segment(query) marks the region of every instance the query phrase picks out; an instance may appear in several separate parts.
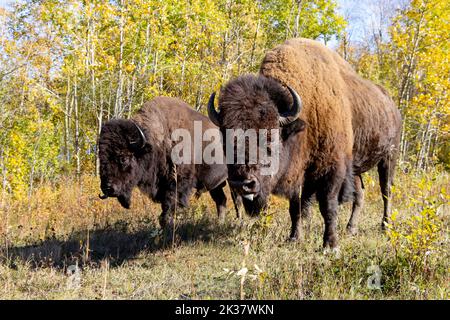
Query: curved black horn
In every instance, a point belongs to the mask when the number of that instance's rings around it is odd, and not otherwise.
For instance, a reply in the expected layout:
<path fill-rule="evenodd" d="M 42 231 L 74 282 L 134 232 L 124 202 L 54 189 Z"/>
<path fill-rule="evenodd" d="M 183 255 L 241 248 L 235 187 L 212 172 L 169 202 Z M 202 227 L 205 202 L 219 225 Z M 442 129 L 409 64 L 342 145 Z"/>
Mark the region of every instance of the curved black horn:
<path fill-rule="evenodd" d="M 132 121 L 135 126 L 140 134 L 140 135 L 142 139 L 142 145 L 140 146 L 141 150 L 145 145 L 147 141 L 145 135 L 142 130 L 139 126 L 138 124 L 133 121 Z M 134 144 L 138 143 L 136 141 L 132 141 L 131 143 L 130 141 L 130 144 Z"/>
<path fill-rule="evenodd" d="M 207 109 L 208 115 L 210 119 L 216 126 L 220 127 L 219 114 L 216 110 L 214 104 L 215 96 L 215 92 L 211 94 L 211 95 L 208 102 Z"/>
<path fill-rule="evenodd" d="M 295 90 L 288 86 L 287 87 L 287 88 L 291 94 L 293 99 L 293 104 L 290 110 L 280 114 L 279 118 L 279 122 L 280 126 L 284 126 L 294 121 L 299 117 L 302 106 L 302 101 L 300 97 Z"/>

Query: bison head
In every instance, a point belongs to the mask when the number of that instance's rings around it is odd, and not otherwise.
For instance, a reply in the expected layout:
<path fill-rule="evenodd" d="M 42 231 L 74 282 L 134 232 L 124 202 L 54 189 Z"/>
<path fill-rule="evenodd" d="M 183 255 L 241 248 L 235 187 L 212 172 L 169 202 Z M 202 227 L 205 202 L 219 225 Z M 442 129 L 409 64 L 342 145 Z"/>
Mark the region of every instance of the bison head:
<path fill-rule="evenodd" d="M 274 148 L 278 152 L 277 156 L 279 161 L 278 171 L 272 174 L 263 174 L 263 167 L 268 165 L 260 161 L 253 165 L 247 161 L 251 158 L 245 154 L 245 162 L 240 164 L 227 162 L 228 166 L 229 183 L 232 188 L 243 197 L 243 203 L 247 213 L 251 215 L 257 215 L 266 207 L 269 194 L 273 192 L 289 161 L 289 150 L 292 145 L 292 137 L 304 129 L 305 123 L 298 118 L 302 107 L 301 97 L 290 87 L 285 88 L 276 80 L 262 76 L 245 75 L 231 81 L 221 90 L 219 101 L 219 112 L 215 108 L 214 103 L 215 93 L 211 95 L 208 105 L 208 116 L 217 125 L 225 136 L 238 129 L 244 130 L 253 129 L 260 133 L 262 128 L 266 133 L 275 131 L 280 139 L 272 139 L 269 135 L 267 144 L 261 144 L 259 139 L 256 146 L 259 155 L 263 151 L 270 155 Z M 223 139 L 225 153 L 228 151 L 226 145 L 230 141 L 228 137 Z M 246 153 L 251 148 L 245 148 Z M 265 147 L 269 150 L 260 150 Z M 233 149 L 236 154 L 237 149 Z"/>
<path fill-rule="evenodd" d="M 142 169 L 138 160 L 146 151 L 149 146 L 142 128 L 137 124 L 130 120 L 111 120 L 105 124 L 102 128 L 99 139 L 99 153 L 100 167 L 101 189 L 104 195 L 99 196 L 102 200 L 111 197 L 116 197 L 122 206 L 128 209 L 130 206 L 132 190 L 139 182 L 142 176 Z"/>

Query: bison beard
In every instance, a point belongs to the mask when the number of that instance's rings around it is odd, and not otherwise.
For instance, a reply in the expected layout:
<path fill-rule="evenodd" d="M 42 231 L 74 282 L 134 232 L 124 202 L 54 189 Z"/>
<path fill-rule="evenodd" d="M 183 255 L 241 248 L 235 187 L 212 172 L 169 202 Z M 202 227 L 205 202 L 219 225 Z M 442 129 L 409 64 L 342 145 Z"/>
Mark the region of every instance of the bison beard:
<path fill-rule="evenodd" d="M 258 216 L 261 212 L 267 208 L 267 201 L 266 197 L 259 195 L 250 200 L 245 198 L 242 198 L 242 202 L 245 210 L 247 214 L 253 217 Z"/>
<path fill-rule="evenodd" d="M 227 176 L 227 169 L 225 164 L 183 164 L 175 166 L 172 162 L 170 152 L 172 147 L 171 134 L 173 130 L 182 128 L 193 131 L 194 121 L 202 121 L 204 130 L 215 127 L 208 118 L 195 111 L 182 101 L 174 98 L 158 97 L 145 104 L 131 120 L 111 120 L 103 125 L 99 140 L 99 149 L 101 188 L 103 193 L 100 198 L 116 197 L 120 204 L 125 208 L 130 208 L 132 191 L 134 187 L 138 187 L 141 191 L 154 201 L 161 203 L 162 209 L 160 220 L 162 228 L 171 220 L 171 216 L 177 205 L 188 206 L 188 199 L 195 188 L 199 194 L 208 190 L 215 203 L 220 219 L 224 218 L 226 203 L 226 197 L 223 190 Z"/>
<path fill-rule="evenodd" d="M 117 198 L 119 202 L 124 208 L 129 209 L 131 204 L 131 194 L 129 193 L 127 194 L 123 194 L 118 196 Z"/>

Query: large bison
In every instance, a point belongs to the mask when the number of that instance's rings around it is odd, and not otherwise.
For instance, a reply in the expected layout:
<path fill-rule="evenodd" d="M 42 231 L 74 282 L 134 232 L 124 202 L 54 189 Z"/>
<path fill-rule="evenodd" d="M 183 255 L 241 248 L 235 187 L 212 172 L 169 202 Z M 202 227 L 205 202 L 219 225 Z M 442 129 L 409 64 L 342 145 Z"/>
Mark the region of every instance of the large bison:
<path fill-rule="evenodd" d="M 220 92 L 218 112 L 214 106 L 214 93 L 208 104 L 208 116 L 224 132 L 228 129 L 244 128 L 267 129 L 279 129 L 281 139 L 278 147 L 280 163 L 278 172 L 273 175 L 261 175 L 261 165 L 237 164 L 228 164 L 229 184 L 244 197 L 244 207 L 249 214 L 258 214 L 266 207 L 268 194 L 272 193 L 287 197 L 290 202 L 289 210 L 292 223 L 290 239 L 298 239 L 301 226 L 301 216 L 307 214 L 313 194 L 316 195 L 325 224 L 324 247 L 336 248 L 338 244 L 336 228 L 338 204 L 356 196 L 353 213 L 348 226 L 350 230 L 355 228 L 356 218 L 362 206 L 362 182 L 360 178 L 362 173 L 377 165 L 384 204 L 383 222 L 387 221 L 389 209 L 389 192 L 395 166 L 401 123 L 399 111 L 384 89 L 358 76 L 348 63 L 337 54 L 318 42 L 306 39 L 292 39 L 268 52 L 264 59 L 258 76 L 244 75 L 229 82 Z"/>
<path fill-rule="evenodd" d="M 195 188 L 199 194 L 207 190 L 215 202 L 220 220 L 224 217 L 226 205 L 226 197 L 222 188 L 226 185 L 227 173 L 227 168 L 225 164 L 207 164 L 203 162 L 178 164 L 174 163 L 171 154 L 172 148 L 179 141 L 173 141 L 172 134 L 176 129 L 185 129 L 194 136 L 194 122 L 200 123 L 203 131 L 215 127 L 208 118 L 195 111 L 182 101 L 178 99 L 166 97 L 157 97 L 143 106 L 134 117 L 128 120 L 123 119 L 111 120 L 103 125 L 99 139 L 99 150 L 101 189 L 104 195 L 99 196 L 103 199 L 115 196 L 124 208 L 130 208 L 132 189 L 137 187 L 154 201 L 161 203 L 162 211 L 159 224 L 163 227 L 171 222 L 171 217 L 177 203 L 182 206 L 187 206 L 191 194 Z"/>

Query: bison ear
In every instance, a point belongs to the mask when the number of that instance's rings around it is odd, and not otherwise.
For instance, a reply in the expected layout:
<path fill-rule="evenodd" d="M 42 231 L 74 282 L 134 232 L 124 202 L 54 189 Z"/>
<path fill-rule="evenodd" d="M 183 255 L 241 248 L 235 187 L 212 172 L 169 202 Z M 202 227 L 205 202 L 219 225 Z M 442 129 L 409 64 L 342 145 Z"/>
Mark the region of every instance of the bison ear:
<path fill-rule="evenodd" d="M 282 126 L 281 134 L 282 140 L 285 141 L 291 136 L 292 136 L 299 132 L 303 131 L 306 127 L 306 122 L 300 119 L 296 119 L 296 120 L 287 125 L 283 127 Z"/>

